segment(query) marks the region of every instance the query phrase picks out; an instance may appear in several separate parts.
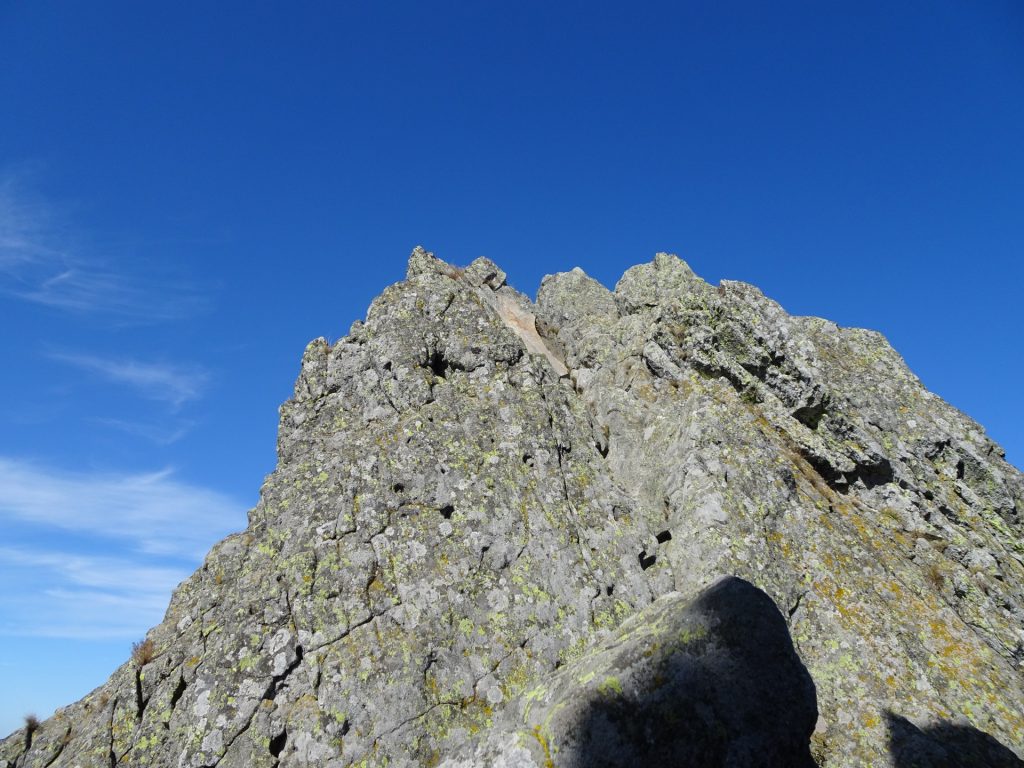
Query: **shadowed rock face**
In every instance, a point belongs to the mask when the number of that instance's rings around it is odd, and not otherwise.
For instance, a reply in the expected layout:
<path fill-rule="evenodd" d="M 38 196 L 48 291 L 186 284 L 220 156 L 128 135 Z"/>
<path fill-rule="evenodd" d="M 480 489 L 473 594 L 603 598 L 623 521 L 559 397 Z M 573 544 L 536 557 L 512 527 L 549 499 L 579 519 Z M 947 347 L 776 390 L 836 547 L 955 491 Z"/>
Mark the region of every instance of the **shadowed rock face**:
<path fill-rule="evenodd" d="M 677 258 L 664 254 L 627 272 L 612 292 L 577 270 L 545 278 L 535 303 L 508 287 L 503 271 L 484 258 L 457 270 L 417 248 L 404 281 L 387 288 L 345 338 L 332 345 L 318 338 L 306 348 L 293 397 L 281 407 L 277 469 L 267 478 L 246 529 L 214 546 L 200 569 L 176 590 L 163 622 L 148 633 L 153 658 L 122 665 L 101 688 L 38 726 L 0 742 L 0 766 L 433 766 L 486 754 L 492 765 L 594 765 L 639 744 L 627 765 L 643 764 L 644 749 L 659 764 L 744 765 L 788 744 L 780 764 L 800 765 L 815 699 L 801 694 L 788 638 L 814 681 L 819 716 L 810 737 L 811 754 L 821 766 L 901 766 L 965 751 L 941 745 L 966 732 L 1008 755 L 1024 750 L 1024 481 L 977 424 L 926 391 L 880 334 L 787 314 L 753 287 L 732 281 L 710 287 Z M 646 723 L 673 719 L 684 729 L 712 722 L 703 740 L 653 738 Z M 713 644 L 656 641 L 660 625 L 697 628 L 704 615 Z M 621 695 L 610 682 L 598 696 L 597 669 L 621 667 Z M 777 668 L 788 685 L 764 688 L 763 665 Z M 736 575 L 762 592 L 727 581 L 688 604 L 723 575 Z M 748 603 L 765 608 L 737 614 L 728 606 Z"/>
<path fill-rule="evenodd" d="M 890 732 L 890 748 L 896 768 L 1023 768 L 1024 763 L 1017 755 L 990 735 L 969 725 L 940 722 L 920 729 L 905 718 L 891 713 L 887 716 Z"/>
<path fill-rule="evenodd" d="M 524 749 L 518 766 L 558 765 L 567 768 L 617 768 L 625 766 L 788 766 L 792 768 L 814 767 L 809 745 L 817 717 L 814 684 L 793 649 L 784 618 L 767 595 L 742 579 L 723 578 L 693 598 L 672 592 L 657 599 L 584 656 L 533 688 L 506 708 L 507 716 L 487 734 L 486 741 L 467 757 L 445 761 L 444 768 L 480 768 L 498 763 L 517 734 Z"/>
<path fill-rule="evenodd" d="M 682 613 L 673 615 L 672 595 L 658 599 L 610 643 L 614 665 L 602 682 L 606 694 L 592 701 L 578 727 L 576 745 L 568 746 L 579 768 L 629 765 L 694 766 L 787 766 L 801 768 L 814 765 L 808 746 L 818 715 L 813 682 L 794 651 L 784 619 L 768 596 L 741 579 L 725 578 L 700 594 Z M 620 679 L 622 695 L 607 696 L 607 687 Z M 595 669 L 598 654 L 590 654 L 580 669 Z M 643 635 L 653 636 L 655 643 L 641 641 Z M 630 633 L 641 636 L 630 643 Z M 557 713 L 548 727 L 559 721 Z"/>

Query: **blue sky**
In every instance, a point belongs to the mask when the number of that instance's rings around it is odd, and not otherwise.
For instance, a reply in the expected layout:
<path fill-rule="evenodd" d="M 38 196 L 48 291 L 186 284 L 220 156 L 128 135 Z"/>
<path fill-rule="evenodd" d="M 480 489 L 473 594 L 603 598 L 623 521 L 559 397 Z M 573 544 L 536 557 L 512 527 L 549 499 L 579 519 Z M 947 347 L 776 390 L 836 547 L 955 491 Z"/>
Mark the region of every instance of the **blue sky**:
<path fill-rule="evenodd" d="M 580 267 L 610 286 L 626 268 L 664 250 L 679 253 L 702 277 L 753 282 L 790 311 L 881 330 L 929 387 L 981 422 L 1019 467 L 1024 461 L 1021 353 L 1024 211 L 1024 6 L 1014 0 L 901 2 L 466 3 L 77 3 L 0 1 L 0 525 L 0 734 L 16 728 L 27 711 L 44 716 L 99 685 L 164 611 L 171 588 L 194 568 L 213 541 L 241 527 L 274 460 L 277 407 L 290 393 L 302 349 L 312 337 L 340 338 L 384 286 L 401 278 L 409 250 L 420 243 L 456 264 L 487 254 L 531 295 L 544 273 Z"/>

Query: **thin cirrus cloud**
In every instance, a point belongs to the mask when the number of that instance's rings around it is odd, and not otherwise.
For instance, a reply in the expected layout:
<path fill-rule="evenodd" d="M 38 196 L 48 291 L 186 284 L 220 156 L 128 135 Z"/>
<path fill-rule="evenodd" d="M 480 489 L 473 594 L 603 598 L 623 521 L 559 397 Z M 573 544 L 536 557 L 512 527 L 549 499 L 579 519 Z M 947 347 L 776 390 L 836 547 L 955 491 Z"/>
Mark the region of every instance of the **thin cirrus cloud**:
<path fill-rule="evenodd" d="M 79 533 L 127 544 L 132 550 L 147 554 L 195 560 L 202 556 L 213 542 L 230 531 L 244 525 L 241 504 L 223 493 L 177 480 L 171 470 L 140 474 L 118 473 L 81 473 L 44 467 L 32 463 L 0 457 L 0 522 L 9 521 Z"/>
<path fill-rule="evenodd" d="M 187 435 L 194 425 L 193 421 L 182 421 L 170 427 L 152 423 L 138 422 L 112 418 L 97 418 L 92 420 L 94 423 L 114 429 L 127 434 L 143 438 L 158 445 L 166 446 L 174 444 Z"/>
<path fill-rule="evenodd" d="M 9 172 L 0 175 L 0 294 L 72 314 L 104 316 L 121 323 L 147 323 L 187 318 L 204 311 L 208 305 L 206 297 L 192 285 L 160 277 L 134 274 L 123 268 L 112 269 L 101 260 L 84 256 L 69 234 L 67 226 L 61 223 L 50 205 L 25 191 L 26 186 L 21 175 Z"/>
<path fill-rule="evenodd" d="M 45 209 L 38 204 L 32 204 L 17 193 L 17 178 L 9 173 L 0 178 L 0 268 L 5 274 L 13 272 L 19 267 L 43 260 L 51 260 L 62 256 L 59 250 L 55 250 L 51 242 L 56 236 Z"/>
<path fill-rule="evenodd" d="M 159 621 L 174 587 L 187 577 L 189 568 L 139 563 L 129 558 L 92 556 L 61 551 L 0 547 L 0 574 L 7 573 L 6 584 L 20 586 L 0 588 L 0 635 L 75 638 L 79 639 L 136 638 Z"/>
<path fill-rule="evenodd" d="M 151 285 L 139 278 L 80 265 L 73 268 L 62 268 L 64 264 L 51 264 L 47 275 L 20 290 L 14 291 L 14 295 L 22 299 L 53 308 L 81 314 L 101 314 L 139 321 L 159 321 L 172 320 L 190 316 L 202 310 L 206 303 L 204 298 L 192 292 L 187 286 Z"/>
<path fill-rule="evenodd" d="M 161 619 L 173 588 L 195 568 L 211 545 L 231 531 L 245 527 L 244 505 L 222 493 L 178 480 L 170 470 L 141 474 L 72 472 L 0 456 L 0 524 L 9 534 L 8 544 L 0 547 L 0 634 L 91 639 L 122 637 L 136 638 Z"/>
<path fill-rule="evenodd" d="M 128 386 L 140 395 L 149 399 L 168 403 L 176 408 L 201 396 L 209 378 L 207 373 L 199 367 L 144 362 L 130 359 L 114 359 L 85 354 L 58 352 L 50 352 L 46 357 L 73 366 L 111 382 Z"/>

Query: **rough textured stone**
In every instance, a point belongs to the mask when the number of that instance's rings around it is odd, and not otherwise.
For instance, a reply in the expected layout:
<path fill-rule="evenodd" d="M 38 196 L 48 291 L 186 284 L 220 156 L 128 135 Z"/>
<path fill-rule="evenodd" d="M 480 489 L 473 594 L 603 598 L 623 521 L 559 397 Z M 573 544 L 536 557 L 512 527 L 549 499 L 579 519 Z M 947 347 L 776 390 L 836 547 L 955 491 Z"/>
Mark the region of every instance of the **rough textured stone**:
<path fill-rule="evenodd" d="M 880 334 L 788 314 L 750 285 L 732 282 L 709 286 L 673 255 L 628 270 L 612 292 L 577 270 L 545 278 L 535 304 L 508 286 L 504 272 L 483 258 L 461 271 L 416 248 L 405 281 L 389 287 L 338 343 L 310 342 L 293 395 L 281 408 L 277 469 L 267 479 L 246 530 L 215 545 L 202 567 L 176 590 L 164 621 L 148 633 L 156 655 L 141 667 L 129 659 L 103 686 L 40 725 L 0 742 L 0 766 L 425 766 L 481 759 L 494 766 L 583 765 L 575 739 L 597 727 L 581 706 L 601 670 L 623 668 L 625 700 L 650 693 L 653 678 L 614 655 L 617 648 L 675 664 L 655 631 L 659 626 L 698 627 L 700 610 L 687 600 L 726 574 L 750 581 L 773 600 L 816 687 L 818 712 L 809 743 L 814 759 L 822 766 L 1002 765 L 1024 749 L 1024 480 L 977 424 L 926 391 Z M 775 745 L 808 738 L 806 713 L 798 709 L 744 730 L 724 716 L 718 756 L 774 732 Z M 679 703 L 691 728 L 701 700 L 724 705 L 735 689 L 737 713 L 751 706 L 741 678 L 726 676 L 729 685 Z M 745 618 L 715 624 L 725 659 L 738 652 L 724 640 Z M 611 711 L 629 740 L 648 737 L 624 720 L 625 706 Z M 523 709 L 538 686 L 549 686 L 529 714 L 551 719 L 534 723 Z M 668 716 L 664 699 L 637 703 Z M 707 764 L 756 765 L 737 758 Z M 675 650 L 700 658 L 685 642 Z"/>

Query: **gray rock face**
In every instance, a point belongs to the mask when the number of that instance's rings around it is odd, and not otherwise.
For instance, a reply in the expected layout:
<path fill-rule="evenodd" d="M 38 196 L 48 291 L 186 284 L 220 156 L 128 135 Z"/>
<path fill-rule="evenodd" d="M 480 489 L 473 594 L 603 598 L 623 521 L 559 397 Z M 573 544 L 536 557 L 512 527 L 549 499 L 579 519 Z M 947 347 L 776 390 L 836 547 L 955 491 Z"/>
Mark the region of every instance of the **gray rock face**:
<path fill-rule="evenodd" d="M 319 338 L 306 348 L 294 397 L 281 407 L 277 469 L 267 478 L 246 530 L 215 545 L 202 567 L 176 590 L 164 621 L 148 633 L 155 654 L 126 661 L 103 686 L 27 733 L 22 729 L 0 743 L 0 766 L 562 766 L 658 764 L 699 765 L 800 765 L 808 750 L 822 766 L 1013 765 L 1024 747 L 1024 481 L 977 424 L 926 391 L 880 334 L 789 315 L 751 286 L 732 282 L 710 287 L 673 255 L 632 268 L 611 292 L 577 270 L 545 278 L 535 304 L 506 285 L 505 273 L 484 258 L 458 270 L 417 248 L 404 281 L 386 289 L 348 336 L 332 346 Z"/>

